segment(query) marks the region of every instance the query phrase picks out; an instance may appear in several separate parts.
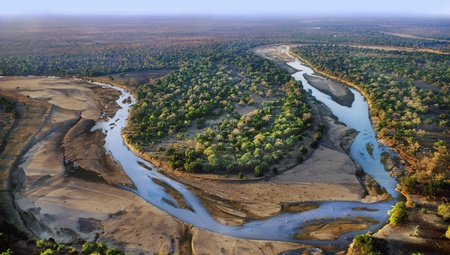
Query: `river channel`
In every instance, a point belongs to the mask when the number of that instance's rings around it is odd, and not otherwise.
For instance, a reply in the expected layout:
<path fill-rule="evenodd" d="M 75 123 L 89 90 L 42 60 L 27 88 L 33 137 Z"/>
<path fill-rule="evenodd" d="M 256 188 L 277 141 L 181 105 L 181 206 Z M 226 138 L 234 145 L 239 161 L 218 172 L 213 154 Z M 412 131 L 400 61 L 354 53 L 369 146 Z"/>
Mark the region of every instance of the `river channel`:
<path fill-rule="evenodd" d="M 199 198 L 189 191 L 188 187 L 169 178 L 160 173 L 154 166 L 137 156 L 127 148 L 122 139 L 121 132 L 126 123 L 129 109 L 136 101 L 132 94 L 122 88 L 113 87 L 123 93 L 117 102 L 122 108 L 117 111 L 116 115 L 107 122 L 99 122 L 93 129 L 101 129 L 106 133 L 105 148 L 123 168 L 135 185 L 136 189 L 124 188 L 129 189 L 151 204 L 184 222 L 217 233 L 240 238 L 262 240 L 284 241 L 322 245 L 330 244 L 335 245 L 347 244 L 349 239 L 357 234 L 369 231 L 375 231 L 383 226 L 388 218 L 387 211 L 391 209 L 394 201 L 371 203 L 337 201 L 319 202 L 319 208 L 301 213 L 282 213 L 264 220 L 250 220 L 242 226 L 226 226 L 214 220 Z M 340 122 L 359 131 L 358 135 L 350 148 L 350 156 L 369 174 L 393 197 L 397 197 L 395 179 L 389 176 L 380 160 L 380 154 L 384 152 L 393 153 L 377 142 L 375 133 L 370 122 L 368 106 L 362 95 L 356 90 L 351 90 L 355 95 L 355 100 L 351 107 L 342 106 L 333 101 L 330 97 L 317 90 L 306 81 L 303 74 L 314 75 L 314 71 L 297 60 L 288 64 L 300 71 L 292 76 L 302 82 L 305 90 L 311 91 L 314 97 L 329 107 Z M 337 240 L 316 241 L 308 240 L 300 240 L 293 238 L 300 228 L 320 218 L 336 219 L 348 219 L 352 217 L 363 217 L 375 219 L 379 223 L 371 224 L 369 229 L 342 234 Z M 184 209 L 177 206 L 176 200 L 166 193 L 164 188 L 153 181 L 155 179 L 165 183 L 177 191 L 182 195 L 185 202 L 192 210 Z M 367 143 L 374 147 L 373 152 L 369 154 L 366 148 Z M 363 210 L 351 210 L 355 208 L 367 208 Z M 131 98 L 131 102 L 124 99 Z"/>

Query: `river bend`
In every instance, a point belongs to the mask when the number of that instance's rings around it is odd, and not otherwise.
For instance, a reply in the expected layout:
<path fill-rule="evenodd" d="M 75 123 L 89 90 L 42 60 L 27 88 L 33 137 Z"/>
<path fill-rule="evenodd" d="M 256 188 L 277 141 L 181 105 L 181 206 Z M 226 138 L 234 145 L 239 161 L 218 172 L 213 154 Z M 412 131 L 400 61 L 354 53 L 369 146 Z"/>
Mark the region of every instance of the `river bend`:
<path fill-rule="evenodd" d="M 107 153 L 111 153 L 115 160 L 121 164 L 124 170 L 133 182 L 136 188 L 131 190 L 148 202 L 184 222 L 214 232 L 239 238 L 295 242 L 317 244 L 326 244 L 341 245 L 347 243 L 348 238 L 360 233 L 375 231 L 384 225 L 387 219 L 387 211 L 391 209 L 394 201 L 373 203 L 351 202 L 339 201 L 319 202 L 320 206 L 316 209 L 300 213 L 282 213 L 264 220 L 250 220 L 242 226 L 226 226 L 213 219 L 202 203 L 186 186 L 163 175 L 152 165 L 134 154 L 125 144 L 122 139 L 121 130 L 125 126 L 129 110 L 136 101 L 132 94 L 121 88 L 113 87 L 123 93 L 117 101 L 121 108 L 117 111 L 116 115 L 107 122 L 99 122 L 91 130 L 102 129 L 106 136 L 104 145 Z M 314 75 L 314 71 L 297 60 L 288 64 L 299 71 L 292 76 L 302 82 L 305 90 L 309 90 L 315 98 L 328 106 L 339 120 L 349 127 L 356 129 L 359 133 L 350 149 L 350 156 L 383 187 L 394 197 L 398 197 L 395 190 L 396 180 L 390 177 L 379 160 L 382 152 L 393 153 L 378 142 L 369 118 L 369 111 L 367 103 L 358 91 L 351 89 L 355 96 L 355 100 L 351 107 L 345 107 L 336 103 L 328 96 L 317 90 L 308 83 L 303 74 Z M 370 225 L 370 229 L 343 234 L 337 240 L 317 241 L 295 239 L 294 235 L 298 233 L 298 229 L 318 218 L 344 219 L 348 217 L 365 217 L 376 219 L 379 223 Z M 183 196 L 184 202 L 193 210 L 188 210 L 177 206 L 175 199 L 165 192 L 163 187 L 155 183 L 154 178 L 169 185 Z M 366 149 L 367 144 L 372 145 L 374 149 L 370 156 Z M 364 207 L 368 210 L 351 210 L 358 207 Z M 131 102 L 124 99 L 131 98 Z"/>

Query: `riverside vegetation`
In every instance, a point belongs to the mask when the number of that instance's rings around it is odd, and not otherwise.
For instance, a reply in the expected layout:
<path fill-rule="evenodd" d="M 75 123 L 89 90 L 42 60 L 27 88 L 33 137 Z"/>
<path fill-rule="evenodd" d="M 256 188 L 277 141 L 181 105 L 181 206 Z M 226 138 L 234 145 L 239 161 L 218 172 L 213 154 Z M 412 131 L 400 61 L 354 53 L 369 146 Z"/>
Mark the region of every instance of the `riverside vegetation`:
<path fill-rule="evenodd" d="M 450 63 L 450 55 L 442 53 L 396 50 L 383 50 L 370 48 L 332 45 L 308 45 L 295 48 L 293 52 L 310 63 L 318 70 L 338 79 L 351 84 L 362 92 L 370 102 L 372 116 L 377 118 L 375 125 L 378 136 L 399 152 L 404 158 L 409 175 L 401 178 L 400 182 L 404 191 L 410 193 L 418 193 L 428 196 L 448 196 L 448 179 L 450 160 L 450 152 L 448 148 L 450 141 L 449 131 L 450 127 L 449 116 L 450 104 L 450 71 L 448 67 Z"/>
<path fill-rule="evenodd" d="M 171 168 L 194 173 L 245 174 L 260 176 L 269 170 L 277 172 L 277 164 L 284 158 L 301 163 L 305 154 L 315 146 L 322 135 L 321 126 L 312 126 L 312 113 L 301 85 L 271 62 L 254 55 L 249 49 L 259 45 L 275 43 L 311 44 L 296 48 L 292 51 L 311 64 L 317 70 L 356 87 L 370 100 L 372 116 L 379 118 L 375 125 L 380 137 L 400 152 L 402 162 L 407 164 L 408 175 L 400 179 L 404 194 L 419 193 L 440 204 L 443 209 L 446 202 L 440 197 L 448 197 L 449 153 L 449 47 L 448 20 L 366 20 L 289 20 L 269 21 L 256 19 L 251 21 L 252 26 L 246 25 L 246 21 L 188 19 L 172 21 L 162 19 L 121 19 L 111 22 L 107 19 L 87 19 L 82 22 L 72 18 L 61 22 L 46 18 L 39 21 L 45 29 L 36 31 L 24 29 L 26 22 L 21 20 L 3 21 L 0 45 L 0 75 L 48 75 L 84 78 L 106 75 L 105 81 L 113 81 L 115 77 L 128 77 L 125 85 L 134 90 L 138 101 L 132 111 L 128 127 L 124 133 L 127 140 L 140 151 L 147 154 Z M 11 108 L 16 103 L 2 100 L 0 104 L 10 122 L 2 122 L 2 127 L 8 128 L 16 115 Z M 139 81 L 134 77 L 139 71 L 165 71 L 166 76 Z M 362 244 L 364 252 L 372 249 L 373 237 L 357 237 L 356 243 Z M 415 37 L 400 36 L 411 31 Z M 76 26 L 82 33 L 72 33 Z M 20 250 L 8 241 L 7 246 Z M 312 142 L 305 143 L 306 135 Z M 54 40 L 56 33 L 61 40 Z M 371 46 L 385 47 L 375 49 Z M 371 47 L 361 48 L 354 45 Z"/>

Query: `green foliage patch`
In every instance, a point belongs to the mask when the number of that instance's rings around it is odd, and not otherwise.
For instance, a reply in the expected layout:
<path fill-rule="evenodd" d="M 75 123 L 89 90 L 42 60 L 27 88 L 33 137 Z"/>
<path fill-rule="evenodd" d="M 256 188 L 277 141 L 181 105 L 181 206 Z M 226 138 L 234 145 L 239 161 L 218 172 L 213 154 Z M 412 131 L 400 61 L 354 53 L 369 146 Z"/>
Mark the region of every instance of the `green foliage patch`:
<path fill-rule="evenodd" d="M 289 155 L 290 150 L 302 153 L 297 149 L 303 133 L 311 128 L 312 116 L 301 84 L 279 69 L 270 61 L 257 56 L 248 51 L 246 44 L 227 45 L 223 44 L 215 44 L 199 52 L 192 51 L 192 60 L 180 63 L 180 69 L 163 78 L 141 86 L 137 92 L 138 102 L 131 112 L 130 125 L 126 132 L 128 141 L 142 150 L 158 156 L 158 160 L 166 162 L 171 168 L 189 172 L 235 173 L 253 171 L 255 176 L 262 176 L 270 167 Z M 166 146 L 164 153 L 156 148 L 165 143 L 168 138 L 178 142 Z M 316 140 L 323 134 L 318 130 Z M 190 134 L 195 133 L 195 138 Z"/>

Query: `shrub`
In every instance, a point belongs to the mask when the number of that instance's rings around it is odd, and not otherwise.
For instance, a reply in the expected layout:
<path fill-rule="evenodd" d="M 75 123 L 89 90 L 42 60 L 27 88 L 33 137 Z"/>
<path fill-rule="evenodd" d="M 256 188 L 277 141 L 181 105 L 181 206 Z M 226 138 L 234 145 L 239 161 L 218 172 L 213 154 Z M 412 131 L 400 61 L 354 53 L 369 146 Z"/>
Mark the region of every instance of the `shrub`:
<path fill-rule="evenodd" d="M 441 204 L 438 206 L 438 210 L 437 214 L 441 216 L 446 220 L 450 219 L 450 203 L 446 204 Z"/>
<path fill-rule="evenodd" d="M 407 217 L 407 211 L 405 202 L 397 202 L 394 206 L 388 213 L 390 215 L 389 219 L 390 223 L 391 224 L 395 226 L 399 225 L 405 221 Z"/>
<path fill-rule="evenodd" d="M 360 234 L 355 237 L 353 241 L 354 243 L 354 250 L 353 254 L 362 255 L 379 255 L 384 254 L 377 248 L 376 241 L 376 237 L 375 239 L 372 235 L 366 234 Z"/>
<path fill-rule="evenodd" d="M 256 166 L 254 169 L 254 175 L 255 177 L 259 177 L 263 176 L 263 174 L 262 170 L 260 166 Z"/>
<path fill-rule="evenodd" d="M 445 234 L 445 235 L 449 240 L 450 238 L 450 225 L 449 225 L 447 230 Z"/>
<path fill-rule="evenodd" d="M 47 249 L 43 252 L 39 254 L 41 255 L 53 255 L 56 253 L 51 249 Z"/>
<path fill-rule="evenodd" d="M 98 246 L 96 243 L 91 243 L 87 242 L 82 245 L 82 252 L 86 254 L 90 254 L 94 252 L 94 250 L 95 252 Z"/>
<path fill-rule="evenodd" d="M 308 153 L 308 149 L 306 147 L 302 146 L 301 146 L 299 150 L 302 154 L 307 154 Z"/>
<path fill-rule="evenodd" d="M 418 184 L 417 175 L 413 174 L 415 175 L 401 177 L 400 179 L 400 183 L 402 186 L 404 191 L 408 192 L 409 193 L 417 193 L 418 191 Z"/>
<path fill-rule="evenodd" d="M 36 246 L 40 251 L 44 251 L 49 249 L 54 250 L 55 250 L 59 247 L 58 246 L 55 242 L 54 239 L 51 238 L 48 240 L 41 239 L 36 241 Z"/>
<path fill-rule="evenodd" d="M 13 253 L 9 248 L 7 251 L 0 253 L 0 255 L 13 255 Z"/>

